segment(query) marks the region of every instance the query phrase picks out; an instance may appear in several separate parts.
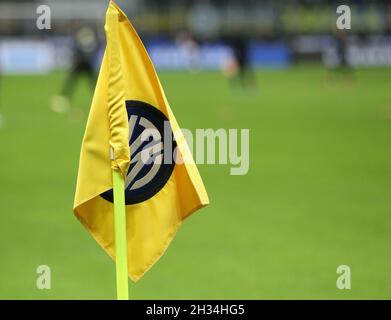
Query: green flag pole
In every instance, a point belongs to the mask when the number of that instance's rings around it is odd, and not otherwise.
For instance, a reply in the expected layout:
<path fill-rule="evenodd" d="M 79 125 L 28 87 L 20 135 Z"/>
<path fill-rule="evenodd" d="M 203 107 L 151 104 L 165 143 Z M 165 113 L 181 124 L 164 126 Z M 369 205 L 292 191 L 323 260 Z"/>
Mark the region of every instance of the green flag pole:
<path fill-rule="evenodd" d="M 128 283 L 127 249 L 126 230 L 126 222 L 125 199 L 124 187 L 125 183 L 120 171 L 112 170 L 113 178 L 114 207 L 115 240 L 116 269 L 117 300 L 129 300 Z"/>

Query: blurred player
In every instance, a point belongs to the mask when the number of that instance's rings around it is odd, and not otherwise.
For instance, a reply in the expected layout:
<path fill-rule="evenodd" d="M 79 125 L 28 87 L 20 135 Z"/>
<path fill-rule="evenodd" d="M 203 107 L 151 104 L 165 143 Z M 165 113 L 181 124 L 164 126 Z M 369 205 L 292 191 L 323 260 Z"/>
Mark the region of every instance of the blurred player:
<path fill-rule="evenodd" d="M 200 50 L 198 42 L 195 40 L 191 33 L 187 31 L 183 31 L 177 36 L 176 41 L 176 42 L 179 47 L 183 52 L 188 59 L 188 66 L 189 71 L 197 71 L 199 70 L 200 58 Z"/>
<path fill-rule="evenodd" d="M 61 95 L 54 96 L 53 98 L 51 107 L 53 111 L 60 113 L 68 111 L 70 107 L 70 102 L 74 92 L 78 78 L 85 76 L 87 77 L 90 83 L 92 90 L 94 90 L 96 81 L 96 76 L 94 62 L 95 55 L 99 47 L 96 35 L 93 29 L 89 27 L 80 27 L 78 23 L 76 22 L 74 27 L 75 31 L 73 53 L 73 64 L 62 90 Z"/>
<path fill-rule="evenodd" d="M 354 72 L 353 68 L 349 61 L 348 38 L 346 31 L 342 30 L 337 30 L 335 34 L 336 52 L 336 58 L 332 69 L 332 73 L 330 74 L 331 80 L 334 80 L 335 76 L 340 74 L 349 80 L 353 80 Z"/>
<path fill-rule="evenodd" d="M 249 55 L 248 44 L 248 40 L 246 37 L 237 35 L 229 39 L 229 42 L 233 53 L 233 57 L 224 63 L 223 69 L 224 68 L 223 72 L 230 78 L 231 78 L 234 84 L 240 84 L 243 88 L 250 87 L 254 87 L 256 82 L 254 72 L 252 68 Z"/>

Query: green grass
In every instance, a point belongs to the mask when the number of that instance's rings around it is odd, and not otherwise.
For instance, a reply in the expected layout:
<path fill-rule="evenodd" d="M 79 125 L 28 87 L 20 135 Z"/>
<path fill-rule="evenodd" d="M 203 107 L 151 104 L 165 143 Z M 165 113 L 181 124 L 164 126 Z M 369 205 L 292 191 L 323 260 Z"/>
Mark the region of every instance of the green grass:
<path fill-rule="evenodd" d="M 258 72 L 258 91 L 232 91 L 226 79 L 217 73 L 161 73 L 161 78 L 171 105 L 181 126 L 187 128 L 250 128 L 250 173 L 245 176 L 229 176 L 229 166 L 199 165 L 212 204 L 194 215 L 184 224 L 165 255 L 139 283 L 131 286 L 131 297 L 138 299 L 238 299 L 311 298 L 320 299 L 391 298 L 391 144 L 391 69 L 358 70 L 355 84 L 339 79 L 326 83 L 326 70 L 315 66 Z M 84 113 L 55 114 L 49 110 L 49 98 L 61 88 L 65 74 L 58 73 L 46 76 L 8 76 L 2 79 L 2 111 L 7 120 L 6 127 L 0 130 L 0 299 L 115 299 L 115 266 L 73 216 L 72 209 L 80 146 L 91 98 L 87 83 L 82 83 L 72 103 Z M 336 288 L 336 267 L 343 264 L 350 265 L 352 272 L 352 289 L 344 292 Z M 36 267 L 42 264 L 50 265 L 52 272 L 52 290 L 36 290 Z"/>

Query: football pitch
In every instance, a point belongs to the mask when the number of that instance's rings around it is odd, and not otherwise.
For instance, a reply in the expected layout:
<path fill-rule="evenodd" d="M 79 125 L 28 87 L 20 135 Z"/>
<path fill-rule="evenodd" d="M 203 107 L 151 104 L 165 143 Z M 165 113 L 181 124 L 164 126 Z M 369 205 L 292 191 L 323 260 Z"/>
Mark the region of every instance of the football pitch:
<path fill-rule="evenodd" d="M 230 165 L 198 165 L 212 204 L 186 220 L 163 257 L 138 283 L 130 286 L 131 299 L 382 299 L 391 298 L 391 69 L 357 69 L 354 82 L 340 77 L 330 80 L 325 69 L 319 66 L 300 66 L 285 70 L 270 70 L 257 72 L 257 90 L 233 88 L 225 77 L 219 73 L 159 72 L 169 102 L 180 125 L 191 130 L 198 128 L 250 128 L 250 170 L 246 176 L 230 176 Z M 72 210 L 81 141 L 91 100 L 91 94 L 87 81 L 82 80 L 72 102 L 73 109 L 65 114 L 56 114 L 49 109 L 50 98 L 59 91 L 65 78 L 65 72 L 41 76 L 3 76 L 0 82 L 1 112 L 5 118 L 5 127 L 0 130 L 0 299 L 116 299 L 115 265 L 73 216 Z M 48 265 L 51 269 L 51 290 L 37 290 L 36 285 L 38 265 Z M 351 269 L 351 290 L 337 290 L 338 265 L 348 265 Z"/>

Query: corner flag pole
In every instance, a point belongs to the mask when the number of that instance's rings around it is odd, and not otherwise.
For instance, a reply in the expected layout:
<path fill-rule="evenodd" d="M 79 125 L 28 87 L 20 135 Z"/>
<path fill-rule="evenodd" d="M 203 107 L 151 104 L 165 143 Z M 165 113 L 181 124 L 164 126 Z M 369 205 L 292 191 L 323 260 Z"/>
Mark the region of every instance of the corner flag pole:
<path fill-rule="evenodd" d="M 119 171 L 112 169 L 113 179 L 114 207 L 115 240 L 116 269 L 116 272 L 117 300 L 129 300 L 128 283 L 127 249 L 126 230 L 126 222 L 125 199 L 124 185 L 125 185 L 124 179 Z"/>

